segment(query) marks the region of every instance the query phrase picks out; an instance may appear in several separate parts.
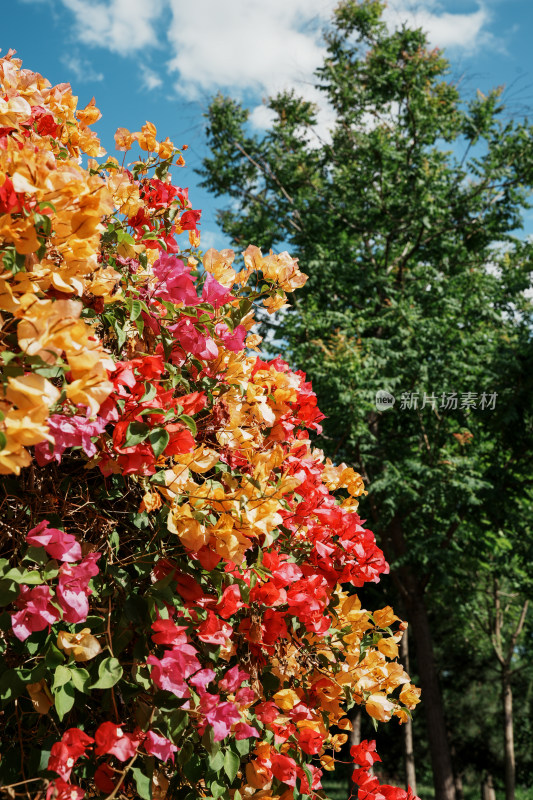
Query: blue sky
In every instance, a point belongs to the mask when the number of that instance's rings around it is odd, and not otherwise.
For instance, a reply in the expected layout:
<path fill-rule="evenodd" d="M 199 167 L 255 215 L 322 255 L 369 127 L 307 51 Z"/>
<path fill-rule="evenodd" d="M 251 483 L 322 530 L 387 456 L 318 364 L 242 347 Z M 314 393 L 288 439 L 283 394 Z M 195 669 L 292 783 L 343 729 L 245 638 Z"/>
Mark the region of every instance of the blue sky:
<path fill-rule="evenodd" d="M 313 69 L 320 64 L 323 52 L 320 32 L 337 0 L 151 0 L 11 0 L 3 5 L 0 44 L 4 53 L 13 47 L 26 66 L 43 74 L 53 83 L 70 82 L 82 105 L 94 97 L 104 116 L 96 126 L 104 147 L 113 152 L 113 133 L 119 125 L 136 131 L 148 119 L 157 126 L 160 139 L 168 136 L 178 145 L 189 144 L 186 169 L 174 172 L 175 183 L 189 187 L 193 207 L 202 209 L 202 247 L 225 246 L 214 219 L 217 202 L 201 189 L 192 168 L 200 165 L 205 149 L 203 113 L 212 94 L 221 90 L 243 100 L 252 110 L 252 123 L 259 129 L 269 122 L 261 99 L 272 92 L 291 85 L 313 99 L 310 83 Z M 414 20 L 428 31 L 433 45 L 444 47 L 452 65 L 453 78 L 461 78 L 466 92 L 505 84 L 508 106 L 514 115 L 533 114 L 533 58 L 531 40 L 533 25 L 533 1 L 521 0 L 390 0 L 386 14 L 391 25 Z"/>

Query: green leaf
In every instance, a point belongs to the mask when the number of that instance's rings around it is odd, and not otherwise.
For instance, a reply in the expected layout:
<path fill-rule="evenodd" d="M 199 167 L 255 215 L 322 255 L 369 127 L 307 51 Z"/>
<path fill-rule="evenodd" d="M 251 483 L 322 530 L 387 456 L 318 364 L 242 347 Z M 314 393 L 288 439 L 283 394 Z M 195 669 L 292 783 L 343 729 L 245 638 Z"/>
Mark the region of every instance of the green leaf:
<path fill-rule="evenodd" d="M 55 560 L 51 560 L 46 563 L 43 572 L 43 578 L 48 581 L 56 578 L 59 573 L 59 563 Z"/>
<path fill-rule="evenodd" d="M 9 702 L 10 702 L 20 695 L 24 690 L 25 684 L 15 669 L 7 669 L 0 676 L 0 699 L 4 707 Z"/>
<path fill-rule="evenodd" d="M 117 658 L 110 657 L 105 659 L 100 663 L 98 671 L 99 677 L 97 681 L 87 688 L 94 689 L 108 689 L 115 685 L 121 678 L 123 674 L 123 669 Z"/>
<path fill-rule="evenodd" d="M 313 781 L 313 777 L 309 768 L 308 765 L 304 764 L 303 763 L 302 768 L 306 776 L 306 777 L 310 787 L 311 786 Z"/>
<path fill-rule="evenodd" d="M 160 470 L 150 477 L 150 482 L 157 485 L 161 485 L 165 486 L 167 478 L 166 479 L 165 470 Z"/>
<path fill-rule="evenodd" d="M 35 367 L 32 371 L 36 374 L 40 375 L 43 377 L 52 379 L 57 378 L 62 378 L 63 372 L 60 366 L 56 365 L 52 366 L 48 366 L 44 365 L 44 366 Z"/>
<path fill-rule="evenodd" d="M 35 656 L 41 651 L 42 647 L 42 641 L 38 640 L 42 637 L 30 637 L 26 640 L 25 645 L 29 655 Z"/>
<path fill-rule="evenodd" d="M 144 403 L 149 402 L 154 399 L 157 393 L 157 389 L 155 383 L 150 383 L 144 382 L 145 390 L 145 394 L 141 397 L 140 402 Z"/>
<path fill-rule="evenodd" d="M 152 800 L 152 777 L 144 774 L 141 768 L 136 766 L 132 766 L 131 771 L 134 778 L 139 796 L 145 800 Z"/>
<path fill-rule="evenodd" d="M 132 236 L 126 231 L 120 229 L 116 231 L 117 241 L 119 244 L 122 243 L 133 245 L 135 242 Z"/>
<path fill-rule="evenodd" d="M 128 627 L 126 628 L 122 627 L 115 631 L 113 635 L 113 651 L 117 656 L 125 649 L 134 637 L 134 632 Z"/>
<path fill-rule="evenodd" d="M 178 753 L 177 759 L 179 764 L 183 765 L 188 763 L 194 752 L 194 747 L 191 741 L 186 740 L 182 747 Z"/>
<path fill-rule="evenodd" d="M 169 736 L 176 745 L 179 740 L 180 735 L 185 729 L 189 722 L 189 717 L 186 711 L 179 709 L 166 715 Z"/>
<path fill-rule="evenodd" d="M 197 436 L 197 427 L 195 422 L 193 418 L 186 414 L 182 414 L 179 418 L 180 421 L 184 422 L 187 427 L 189 428 L 193 435 L 193 436 Z"/>
<path fill-rule="evenodd" d="M 22 571 L 17 568 L 13 568 L 6 573 L 2 578 L 13 581 L 20 584 L 35 585 L 39 585 L 43 583 L 43 580 L 40 573 L 36 570 L 28 571 Z"/>
<path fill-rule="evenodd" d="M 137 667 L 135 671 L 134 679 L 136 684 L 146 691 L 150 691 L 153 687 L 153 683 L 150 678 L 149 672 L 147 667 Z M 170 720 L 169 722 L 169 728 L 170 726 Z"/>
<path fill-rule="evenodd" d="M 142 512 L 138 512 L 130 515 L 131 523 L 142 530 L 148 528 L 150 524 L 150 517 L 148 512 L 144 511 Z"/>
<path fill-rule="evenodd" d="M 75 698 L 75 690 L 72 683 L 67 683 L 59 688 L 54 694 L 55 704 L 56 711 L 61 722 L 64 717 L 73 707 Z"/>
<path fill-rule="evenodd" d="M 131 447 L 144 441 L 150 433 L 151 429 L 147 424 L 135 421 L 130 423 L 127 429 L 125 438 L 124 447 Z"/>
<path fill-rule="evenodd" d="M 34 546 L 30 546 L 23 560 L 24 561 L 29 561 L 37 563 L 43 566 L 49 562 L 50 558 L 43 547 Z"/>
<path fill-rule="evenodd" d="M 156 428 L 148 435 L 148 439 L 151 445 L 156 458 L 162 454 L 168 445 L 170 438 L 169 433 L 163 428 Z"/>
<path fill-rule="evenodd" d="M 268 670 L 265 670 L 262 677 L 262 683 L 265 690 L 268 694 L 276 692 L 280 686 L 280 680 Z"/>
<path fill-rule="evenodd" d="M 111 546 L 114 550 L 117 554 L 119 549 L 120 543 L 120 536 L 116 528 L 108 535 L 108 541 Z"/>
<path fill-rule="evenodd" d="M 224 757 L 224 770 L 230 782 L 233 782 L 239 769 L 240 765 L 240 759 L 238 755 L 230 750 L 226 750 Z"/>
<path fill-rule="evenodd" d="M 12 581 L 2 579 L 0 582 L 0 606 L 5 606 L 9 604 L 15 600 L 19 593 L 18 585 Z"/>
<path fill-rule="evenodd" d="M 10 351 L 4 351 L 0 354 L 0 358 L 5 362 L 3 363 L 8 364 L 12 359 L 16 357 L 17 353 Z M 4 254 L 3 253 L 5 259 L 5 252 Z"/>
<path fill-rule="evenodd" d="M 44 662 L 48 668 L 53 669 L 64 662 L 65 656 L 63 652 L 57 648 L 54 642 L 50 642 L 47 649 L 45 656 Z"/>
<path fill-rule="evenodd" d="M 240 740 L 236 740 L 234 743 L 235 748 L 241 756 L 245 756 L 250 752 L 250 748 L 251 740 L 249 739 L 244 739 Z"/>
<path fill-rule="evenodd" d="M 52 692 L 55 692 L 59 688 L 70 682 L 72 676 L 70 668 L 66 666 L 62 665 L 58 665 L 55 670 L 54 675 L 54 680 L 52 686 Z"/>
<path fill-rule="evenodd" d="M 130 320 L 133 321 L 137 320 L 140 316 L 142 312 L 142 308 L 141 304 L 139 300 L 133 300 L 130 313 Z"/>
<path fill-rule="evenodd" d="M 197 754 L 193 753 L 187 761 L 183 763 L 183 771 L 188 779 L 192 782 L 197 783 L 205 774 L 205 764 Z"/>
<path fill-rule="evenodd" d="M 89 693 L 89 687 L 90 675 L 87 669 L 80 667 L 76 668 L 70 667 L 71 676 L 71 680 L 76 689 L 84 693 Z"/>
<path fill-rule="evenodd" d="M 209 784 L 209 790 L 214 798 L 216 800 L 220 797 L 226 793 L 227 788 L 222 782 L 214 781 Z"/>
<path fill-rule="evenodd" d="M 215 772 L 219 772 L 224 765 L 224 754 L 222 750 L 220 750 L 213 755 L 209 757 L 209 768 Z"/>

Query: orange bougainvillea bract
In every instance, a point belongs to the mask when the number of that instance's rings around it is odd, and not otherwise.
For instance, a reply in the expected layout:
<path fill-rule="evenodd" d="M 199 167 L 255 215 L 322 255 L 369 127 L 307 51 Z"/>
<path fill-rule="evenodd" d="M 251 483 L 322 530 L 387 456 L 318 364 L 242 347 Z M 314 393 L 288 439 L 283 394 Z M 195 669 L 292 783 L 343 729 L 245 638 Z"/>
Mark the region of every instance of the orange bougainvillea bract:
<path fill-rule="evenodd" d="M 253 331 L 256 308 L 274 314 L 307 279 L 289 253 L 265 254 L 250 244 L 239 270 L 232 250 L 200 250 L 201 213 L 172 179 L 171 168 L 185 165 L 182 153 L 149 122 L 133 133 L 121 127 L 115 137 L 119 158 L 106 155 L 92 127 L 101 116 L 93 101 L 80 110 L 68 84 L 54 86 L 9 54 L 0 61 L 0 357 L 0 473 L 3 490 L 0 573 L 1 743 L 0 782 L 9 795 L 64 800 L 98 797 L 216 799 L 324 797 L 320 777 L 340 759 L 351 725 L 346 712 L 358 704 L 376 721 L 405 720 L 420 696 L 396 657 L 404 626 L 388 606 L 373 614 L 362 607 L 355 590 L 389 572 L 383 554 L 356 512 L 364 482 L 349 466 L 332 464 L 310 441 L 323 418 L 306 374 L 260 352 L 261 337 Z M 374 774 L 375 743 L 366 741 L 352 749 L 355 797 L 393 800 L 413 796 L 407 791 L 382 784 Z"/>

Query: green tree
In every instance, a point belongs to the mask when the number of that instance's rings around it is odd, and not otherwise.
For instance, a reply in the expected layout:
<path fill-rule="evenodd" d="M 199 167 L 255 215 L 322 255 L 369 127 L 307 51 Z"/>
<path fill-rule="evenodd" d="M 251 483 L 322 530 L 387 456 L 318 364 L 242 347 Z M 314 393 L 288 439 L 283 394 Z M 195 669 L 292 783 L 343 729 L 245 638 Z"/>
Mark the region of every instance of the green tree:
<path fill-rule="evenodd" d="M 276 118 L 264 136 L 254 136 L 247 127 L 248 110 L 219 94 L 209 107 L 207 133 L 211 153 L 202 169 L 204 185 L 233 201 L 219 216 L 220 225 L 239 247 L 253 241 L 266 247 L 288 246 L 310 279 L 275 333 L 278 346 L 311 376 L 326 418 L 321 444 L 329 454 L 355 464 L 368 482 L 369 496 L 363 505 L 392 567 L 392 576 L 410 622 L 422 689 L 437 800 L 455 800 L 454 777 L 430 622 L 435 597 L 449 585 L 460 558 L 485 558 L 488 544 L 482 540 L 480 520 L 500 477 L 498 446 L 504 434 L 494 428 L 509 372 L 521 382 L 528 368 L 519 348 L 530 345 L 530 305 L 523 291 L 529 286 L 531 247 L 516 236 L 533 182 L 532 128 L 507 118 L 500 89 L 465 101 L 449 78 L 449 65 L 441 52 L 428 49 L 425 33 L 405 26 L 390 33 L 382 19 L 383 4 L 377 0 L 349 1 L 340 4 L 326 33 L 327 56 L 316 78 L 336 121 L 327 141 L 318 134 L 316 108 L 289 91 L 267 101 Z M 512 418 L 504 424 L 510 467 L 509 503 L 516 498 L 530 468 Z M 376 406 L 376 392 L 384 390 L 396 396 L 396 406 L 385 410 Z M 505 524 L 492 529 L 494 536 L 513 536 Z M 531 439 L 531 426 L 521 442 Z"/>

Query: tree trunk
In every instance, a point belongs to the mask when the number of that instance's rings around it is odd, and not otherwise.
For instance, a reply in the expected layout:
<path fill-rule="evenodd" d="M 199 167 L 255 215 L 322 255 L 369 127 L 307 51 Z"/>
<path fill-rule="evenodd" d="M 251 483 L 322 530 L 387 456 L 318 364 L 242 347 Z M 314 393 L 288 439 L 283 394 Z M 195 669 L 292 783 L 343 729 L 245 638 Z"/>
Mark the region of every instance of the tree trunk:
<path fill-rule="evenodd" d="M 484 777 L 482 782 L 481 791 L 481 800 L 496 800 L 496 796 L 493 784 L 493 778 L 492 774 L 488 773 Z"/>
<path fill-rule="evenodd" d="M 360 744 L 361 740 L 361 721 L 362 715 L 361 711 L 359 707 L 355 707 L 354 712 L 353 710 L 351 719 L 352 725 L 352 730 L 350 733 L 350 746 L 356 746 Z"/>
<path fill-rule="evenodd" d="M 455 773 L 454 777 L 455 781 L 455 786 L 456 800 L 464 800 L 464 793 L 463 782 L 461 773 Z"/>
<path fill-rule="evenodd" d="M 504 718 L 504 749 L 505 771 L 505 792 L 506 800 L 515 800 L 515 760 L 514 745 L 513 722 L 513 706 L 510 669 L 505 665 L 502 671 L 502 687 Z"/>
<path fill-rule="evenodd" d="M 454 769 L 454 778 L 455 786 L 456 800 L 464 800 L 464 790 L 462 777 L 462 773 Z M 456 750 L 454 745 L 452 741 L 450 748 L 450 752 L 452 761 L 452 764 L 456 765 Z"/>
<path fill-rule="evenodd" d="M 411 787 L 416 796 L 417 790 L 413 740 L 413 726 L 410 717 L 402 726 L 403 731 L 404 751 L 405 771 L 406 785 Z M 401 641 L 401 658 L 405 669 L 410 675 L 409 651 L 408 640 L 408 630 L 406 630 Z"/>
<path fill-rule="evenodd" d="M 417 656 L 417 665 L 422 693 L 422 704 L 425 714 L 435 793 L 434 800 L 456 800 L 455 784 L 438 675 L 433 650 L 432 635 L 424 599 L 424 589 L 427 579 L 422 584 L 420 578 L 408 565 L 393 570 L 391 575 L 405 605 Z M 398 558 L 406 556 L 407 546 L 403 530 L 401 513 L 397 513 L 383 532 L 381 542 L 387 559 L 390 563 L 392 554 Z"/>
<path fill-rule="evenodd" d="M 505 786 L 506 800 L 515 800 L 515 764 L 513 718 L 513 706 L 511 680 L 512 676 L 511 663 L 517 641 L 522 631 L 528 610 L 529 600 L 524 601 L 518 621 L 504 652 L 503 639 L 504 613 L 501 602 L 502 591 L 498 579 L 494 575 L 493 580 L 493 592 L 494 612 L 492 617 L 490 633 L 493 646 L 501 668 L 502 694 L 504 717 L 504 748 Z"/>
<path fill-rule="evenodd" d="M 352 724 L 352 730 L 350 733 L 350 747 L 359 745 L 361 741 L 361 727 L 362 713 L 360 707 L 356 706 L 352 711 L 350 717 Z M 357 787 L 352 780 L 352 774 L 355 767 L 348 771 L 348 797 L 351 797 L 353 793 L 357 794 Z"/>
<path fill-rule="evenodd" d="M 418 591 L 414 580 L 411 575 L 411 586 L 406 586 L 407 592 L 404 596 L 408 611 L 410 625 L 416 649 L 418 671 L 420 676 L 423 705 L 426 719 L 435 793 L 435 800 L 456 800 L 455 785 L 438 676 L 434 657 L 431 631 L 423 598 Z"/>

